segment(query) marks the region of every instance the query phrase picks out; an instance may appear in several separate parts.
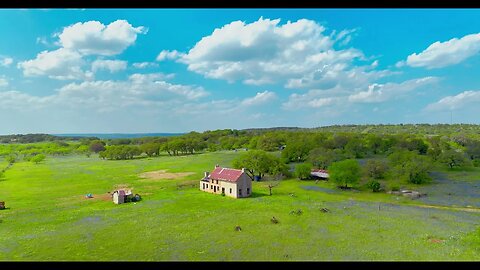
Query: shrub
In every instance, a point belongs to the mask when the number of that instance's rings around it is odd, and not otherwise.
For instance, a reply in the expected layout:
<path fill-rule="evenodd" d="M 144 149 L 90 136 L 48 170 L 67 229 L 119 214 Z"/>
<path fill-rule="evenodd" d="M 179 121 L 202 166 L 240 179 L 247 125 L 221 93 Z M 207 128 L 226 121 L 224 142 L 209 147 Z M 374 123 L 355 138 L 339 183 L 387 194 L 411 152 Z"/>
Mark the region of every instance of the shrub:
<path fill-rule="evenodd" d="M 381 186 L 379 182 L 375 180 L 372 180 L 367 183 L 367 187 L 373 191 L 374 192 L 379 192 L 381 188 Z"/>
<path fill-rule="evenodd" d="M 298 179 L 302 180 L 303 179 L 309 179 L 310 177 L 312 166 L 312 164 L 306 163 L 302 163 L 304 164 L 300 164 L 296 165 L 295 170 L 295 175 Z"/>
<path fill-rule="evenodd" d="M 474 167 L 480 167 L 480 159 L 474 159 L 472 163 Z"/>
<path fill-rule="evenodd" d="M 397 184 L 392 184 L 390 187 L 391 191 L 399 191 L 400 190 L 400 186 Z"/>

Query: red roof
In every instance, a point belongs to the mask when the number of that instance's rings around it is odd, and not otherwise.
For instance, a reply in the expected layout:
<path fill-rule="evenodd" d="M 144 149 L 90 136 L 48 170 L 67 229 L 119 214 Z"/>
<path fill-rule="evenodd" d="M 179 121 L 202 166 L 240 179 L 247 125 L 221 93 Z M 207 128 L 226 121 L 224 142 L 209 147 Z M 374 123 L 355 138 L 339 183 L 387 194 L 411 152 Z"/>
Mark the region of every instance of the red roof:
<path fill-rule="evenodd" d="M 217 180 L 221 180 L 231 182 L 236 182 L 241 176 L 244 172 L 241 171 L 243 170 L 232 169 L 228 168 L 216 167 L 209 177 L 212 179 Z"/>
<path fill-rule="evenodd" d="M 317 169 L 312 169 L 312 172 L 316 172 L 327 173 L 329 172 L 327 170 Z"/>

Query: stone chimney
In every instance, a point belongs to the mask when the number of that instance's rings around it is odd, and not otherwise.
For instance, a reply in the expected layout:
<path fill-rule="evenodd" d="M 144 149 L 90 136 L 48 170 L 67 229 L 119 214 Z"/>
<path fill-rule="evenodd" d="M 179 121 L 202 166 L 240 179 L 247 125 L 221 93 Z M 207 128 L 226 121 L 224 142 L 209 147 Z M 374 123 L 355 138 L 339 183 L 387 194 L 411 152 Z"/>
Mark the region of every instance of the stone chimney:
<path fill-rule="evenodd" d="M 245 172 L 245 168 L 243 168 L 241 170 L 243 174 Z"/>
<path fill-rule="evenodd" d="M 215 168 L 219 167 L 219 164 L 217 164 L 216 163 Z"/>
<path fill-rule="evenodd" d="M 207 178 L 209 176 L 209 172 L 205 171 L 204 174 L 204 178 Z"/>

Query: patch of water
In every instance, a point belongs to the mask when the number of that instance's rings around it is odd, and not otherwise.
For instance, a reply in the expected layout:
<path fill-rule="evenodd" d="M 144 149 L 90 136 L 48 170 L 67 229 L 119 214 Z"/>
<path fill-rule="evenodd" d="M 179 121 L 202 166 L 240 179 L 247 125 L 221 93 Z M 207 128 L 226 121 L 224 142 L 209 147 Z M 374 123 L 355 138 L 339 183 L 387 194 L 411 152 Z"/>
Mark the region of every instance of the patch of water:
<path fill-rule="evenodd" d="M 449 179 L 446 174 L 438 172 L 432 172 L 431 175 L 434 180 L 431 184 L 418 188 L 419 191 L 428 195 L 420 198 L 418 200 L 428 204 L 448 206 L 457 206 L 468 207 L 466 206 L 480 207 L 480 184 L 472 181 L 456 180 Z"/>
<path fill-rule="evenodd" d="M 337 190 L 326 188 L 321 187 L 317 186 L 301 186 L 302 189 L 307 190 L 321 191 L 327 193 L 331 194 L 338 193 L 340 192 Z"/>

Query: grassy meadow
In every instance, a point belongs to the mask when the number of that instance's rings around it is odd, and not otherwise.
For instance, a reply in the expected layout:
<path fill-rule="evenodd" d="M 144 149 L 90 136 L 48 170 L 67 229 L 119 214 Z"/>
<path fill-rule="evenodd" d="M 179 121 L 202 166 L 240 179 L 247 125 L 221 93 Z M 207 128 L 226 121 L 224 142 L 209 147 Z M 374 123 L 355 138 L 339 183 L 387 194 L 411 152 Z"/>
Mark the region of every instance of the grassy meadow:
<path fill-rule="evenodd" d="M 5 201 L 8 209 L 0 211 L 0 261 L 172 261 L 254 261 L 381 260 L 403 261 L 416 260 L 480 260 L 480 211 L 476 208 L 436 208 L 422 207 L 426 202 L 387 194 L 336 189 L 331 183 L 290 179 L 281 181 L 270 196 L 265 182 L 254 182 L 252 198 L 234 199 L 202 192 L 197 188 L 204 171 L 211 171 L 216 163 L 226 167 L 238 153 L 231 151 L 186 156 L 172 157 L 165 156 L 121 161 L 102 160 L 95 156 L 89 158 L 82 156 L 49 157 L 41 163 L 18 162 L 8 169 L 0 180 L 0 200 Z M 108 193 L 117 186 L 128 186 L 143 197 L 141 202 L 117 205 L 113 204 Z M 192 173 L 175 179 L 151 179 L 139 177 L 142 172 L 165 170 L 170 173 Z M 459 180 L 472 181 L 480 178 L 480 171 L 474 169 L 468 178 L 458 174 Z M 0 159 L 0 168 L 4 168 L 8 163 Z M 274 215 L 279 221 L 274 225 L 270 220 Z M 95 198 L 85 199 L 86 193 L 92 193 Z M 234 231 L 235 226 L 240 226 L 242 231 Z M 321 208 L 327 208 L 330 212 L 323 212 Z M 300 209 L 302 214 L 295 214 Z"/>

